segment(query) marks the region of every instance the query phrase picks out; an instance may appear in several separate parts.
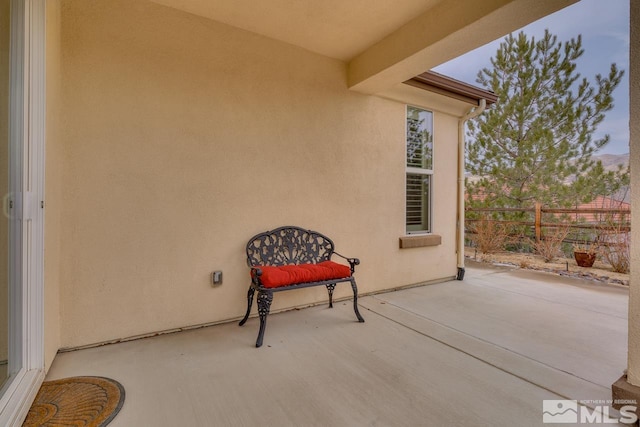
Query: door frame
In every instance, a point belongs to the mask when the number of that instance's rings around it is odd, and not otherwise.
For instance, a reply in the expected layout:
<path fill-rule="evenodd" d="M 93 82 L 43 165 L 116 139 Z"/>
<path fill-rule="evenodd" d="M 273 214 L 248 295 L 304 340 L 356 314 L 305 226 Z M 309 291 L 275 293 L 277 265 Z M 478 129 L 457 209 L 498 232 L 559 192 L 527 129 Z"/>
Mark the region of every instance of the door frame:
<path fill-rule="evenodd" d="M 0 391 L 0 425 L 13 426 L 21 425 L 44 378 L 44 168 L 46 70 L 45 54 L 46 48 L 46 0 L 11 0 L 10 95 L 9 140 L 9 208 L 4 210 L 9 212 L 9 370 L 16 372 L 5 383 Z"/>

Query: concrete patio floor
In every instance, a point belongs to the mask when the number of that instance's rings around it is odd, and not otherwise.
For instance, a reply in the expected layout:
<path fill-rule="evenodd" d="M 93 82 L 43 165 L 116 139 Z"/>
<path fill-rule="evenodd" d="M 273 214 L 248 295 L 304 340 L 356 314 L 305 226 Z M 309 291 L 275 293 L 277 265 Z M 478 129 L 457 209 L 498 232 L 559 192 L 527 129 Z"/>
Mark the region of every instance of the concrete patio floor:
<path fill-rule="evenodd" d="M 349 301 L 338 302 L 332 311 L 322 306 L 270 315 L 263 348 L 254 348 L 259 321 L 252 317 L 243 328 L 231 323 L 57 355 L 46 380 L 82 375 L 104 376 L 119 380 L 126 390 L 125 406 L 109 426 L 542 426 L 543 399 L 610 400 L 610 387 L 626 367 L 628 290 L 624 288 L 522 270 L 489 268 L 471 263 L 463 281 L 454 281 L 364 297 L 359 301 L 366 324 L 357 323 Z"/>

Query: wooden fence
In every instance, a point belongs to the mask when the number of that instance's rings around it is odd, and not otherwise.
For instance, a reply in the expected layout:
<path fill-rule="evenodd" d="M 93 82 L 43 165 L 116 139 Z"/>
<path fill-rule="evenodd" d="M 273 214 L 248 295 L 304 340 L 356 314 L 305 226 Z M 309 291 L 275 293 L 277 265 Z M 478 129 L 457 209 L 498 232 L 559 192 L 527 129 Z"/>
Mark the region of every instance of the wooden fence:
<path fill-rule="evenodd" d="M 628 233 L 630 229 L 630 220 L 631 210 L 627 208 L 546 208 L 538 203 L 532 208 L 466 208 L 466 223 L 471 225 L 479 221 L 490 221 L 496 223 L 525 227 L 531 230 L 530 235 L 538 242 L 544 238 L 546 228 L 566 228 L 579 231 L 589 235 L 599 235 L 609 233 Z M 504 214 L 511 213 L 529 214 L 529 220 L 510 220 L 487 218 L 491 216 L 499 216 L 500 213 Z M 563 240 L 568 243 L 582 243 L 586 240 L 578 238 L 574 236 Z M 466 229 L 467 233 L 473 234 L 473 227 Z M 479 218 L 473 218 L 475 212 Z"/>

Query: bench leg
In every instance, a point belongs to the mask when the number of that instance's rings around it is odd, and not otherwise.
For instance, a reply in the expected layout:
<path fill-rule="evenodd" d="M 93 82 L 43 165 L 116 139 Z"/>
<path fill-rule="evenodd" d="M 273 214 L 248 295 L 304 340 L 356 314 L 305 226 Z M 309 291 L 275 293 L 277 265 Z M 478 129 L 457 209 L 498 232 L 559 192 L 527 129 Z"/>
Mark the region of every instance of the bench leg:
<path fill-rule="evenodd" d="M 258 312 L 260 320 L 260 327 L 258 337 L 256 343 L 256 347 L 261 347 L 266 326 L 267 315 L 269 314 L 270 308 L 273 298 L 273 291 L 265 291 L 259 290 L 258 293 L 257 303 L 258 307 Z"/>
<path fill-rule="evenodd" d="M 333 300 L 333 294 L 336 284 L 334 283 L 332 284 L 328 284 L 326 285 L 329 295 L 329 308 L 333 308 L 333 303 L 332 298 Z"/>
<path fill-rule="evenodd" d="M 239 322 L 239 326 L 243 326 L 247 320 L 250 314 L 251 309 L 253 301 L 255 290 L 251 285 L 250 287 L 247 295 L 248 303 L 248 307 L 245 315 L 243 319 Z"/>
<path fill-rule="evenodd" d="M 351 278 L 350 281 L 354 296 L 354 310 L 359 322 L 364 322 L 363 318 L 359 312 L 357 303 L 357 299 L 358 293 L 356 283 L 354 278 Z"/>

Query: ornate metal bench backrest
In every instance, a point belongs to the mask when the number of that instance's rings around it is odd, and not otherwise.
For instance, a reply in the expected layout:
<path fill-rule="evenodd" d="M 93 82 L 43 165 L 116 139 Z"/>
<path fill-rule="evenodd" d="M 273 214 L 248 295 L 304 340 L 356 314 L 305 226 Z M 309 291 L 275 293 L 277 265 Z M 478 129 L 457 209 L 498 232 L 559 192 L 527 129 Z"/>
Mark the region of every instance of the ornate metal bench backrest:
<path fill-rule="evenodd" d="M 252 267 L 260 265 L 277 266 L 293 264 L 318 263 L 329 260 L 334 251 L 334 245 L 331 239 L 317 232 L 303 229 L 298 227 L 288 226 L 258 234 L 249 240 L 246 248 L 248 265 Z"/>

